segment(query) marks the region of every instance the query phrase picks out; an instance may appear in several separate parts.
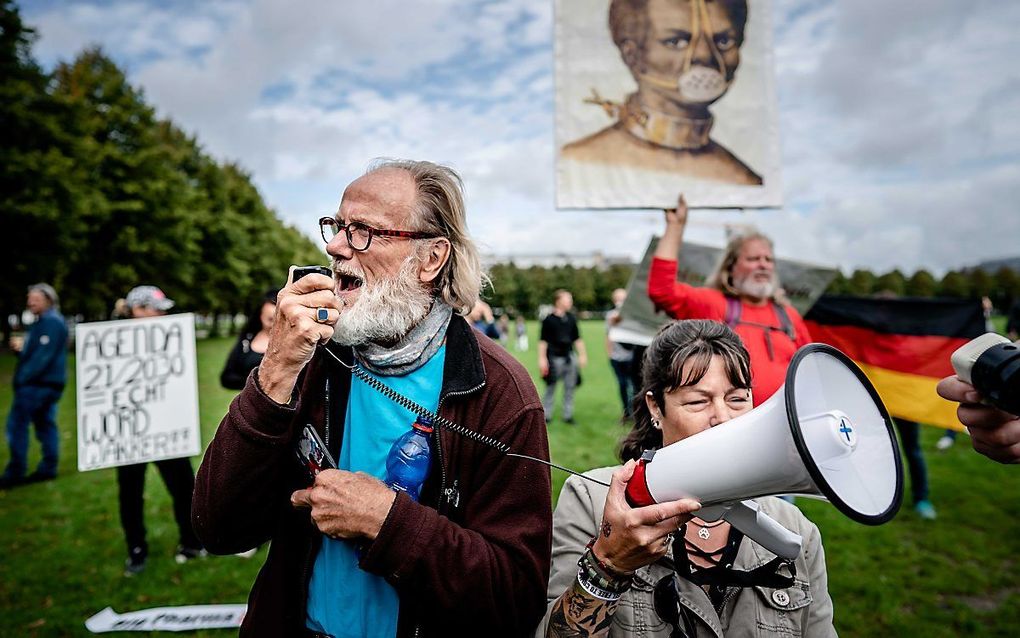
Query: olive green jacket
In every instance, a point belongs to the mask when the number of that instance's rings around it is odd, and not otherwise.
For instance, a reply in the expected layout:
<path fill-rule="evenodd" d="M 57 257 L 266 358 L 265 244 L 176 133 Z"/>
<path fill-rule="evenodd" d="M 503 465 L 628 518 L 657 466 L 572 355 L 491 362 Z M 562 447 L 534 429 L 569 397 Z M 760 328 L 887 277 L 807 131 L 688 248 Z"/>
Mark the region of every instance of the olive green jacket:
<path fill-rule="evenodd" d="M 767 587 L 729 588 L 721 613 L 716 612 L 707 594 L 702 588 L 683 579 L 678 579 L 681 604 L 693 613 L 696 637 L 802 636 L 819 637 L 835 636 L 832 602 L 828 593 L 824 554 L 818 529 L 794 506 L 780 499 L 769 497 L 757 500 L 762 510 L 782 525 L 804 537 L 802 551 L 796 562 L 796 580 L 792 587 L 779 590 Z M 596 533 L 602 518 L 607 488 L 572 476 L 565 482 L 554 514 L 553 549 L 547 611 L 535 635 L 544 637 L 554 603 L 573 583 L 577 574 L 577 563 L 588 542 Z M 636 572 L 633 586 L 623 596 L 615 612 L 609 634 L 610 638 L 669 638 L 673 626 L 662 620 L 655 611 L 653 592 L 656 583 L 674 573 L 670 568 L 657 563 L 641 568 Z M 739 547 L 733 569 L 750 570 L 771 561 L 776 556 L 745 536 Z M 608 482 L 617 467 L 593 469 L 588 475 Z"/>

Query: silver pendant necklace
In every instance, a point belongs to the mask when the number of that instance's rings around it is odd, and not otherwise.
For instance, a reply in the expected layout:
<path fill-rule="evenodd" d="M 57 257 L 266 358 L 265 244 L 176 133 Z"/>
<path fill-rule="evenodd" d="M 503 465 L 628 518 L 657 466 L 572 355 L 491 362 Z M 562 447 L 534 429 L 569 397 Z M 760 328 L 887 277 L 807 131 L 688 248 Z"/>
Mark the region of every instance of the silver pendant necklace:
<path fill-rule="evenodd" d="M 710 529 L 722 524 L 725 520 L 721 519 L 711 524 L 706 524 L 697 522 L 693 520 L 691 522 L 699 528 L 697 534 L 702 540 L 707 540 L 711 538 L 711 534 Z"/>

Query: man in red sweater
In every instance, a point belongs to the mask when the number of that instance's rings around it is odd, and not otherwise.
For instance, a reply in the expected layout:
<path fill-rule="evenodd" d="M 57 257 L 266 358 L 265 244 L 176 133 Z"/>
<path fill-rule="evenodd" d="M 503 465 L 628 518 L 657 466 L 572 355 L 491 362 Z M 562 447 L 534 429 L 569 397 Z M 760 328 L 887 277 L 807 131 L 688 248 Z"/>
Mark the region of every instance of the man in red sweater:
<path fill-rule="evenodd" d="M 809 333 L 800 315 L 785 299 L 776 276 L 772 242 L 762 234 L 743 235 L 730 241 L 722 261 L 706 282 L 706 287 L 695 287 L 676 281 L 677 263 L 688 213 L 685 201 L 681 194 L 676 209 L 665 210 L 666 228 L 653 257 L 648 284 L 648 293 L 654 304 L 675 319 L 715 319 L 729 324 L 742 339 L 750 355 L 752 370 L 754 403 L 759 406 L 784 384 L 787 367 L 797 349 L 811 341 Z"/>

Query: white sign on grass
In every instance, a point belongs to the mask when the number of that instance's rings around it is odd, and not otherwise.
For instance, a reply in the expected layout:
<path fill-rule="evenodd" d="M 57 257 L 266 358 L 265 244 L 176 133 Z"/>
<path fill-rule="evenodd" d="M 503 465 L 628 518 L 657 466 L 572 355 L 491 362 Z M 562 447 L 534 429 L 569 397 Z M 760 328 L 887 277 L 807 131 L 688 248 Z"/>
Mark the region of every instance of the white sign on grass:
<path fill-rule="evenodd" d="M 76 355 L 78 438 L 78 469 L 84 471 L 171 458 L 194 456 L 200 453 L 194 319 L 192 313 L 148 318 L 79 324 L 76 329 Z"/>
<path fill-rule="evenodd" d="M 246 604 L 220 604 L 218 605 L 197 605 L 155 608 L 119 614 L 109 606 L 85 621 L 86 628 L 93 633 L 132 631 L 193 631 L 201 629 L 234 628 L 239 627 L 246 611 Z"/>

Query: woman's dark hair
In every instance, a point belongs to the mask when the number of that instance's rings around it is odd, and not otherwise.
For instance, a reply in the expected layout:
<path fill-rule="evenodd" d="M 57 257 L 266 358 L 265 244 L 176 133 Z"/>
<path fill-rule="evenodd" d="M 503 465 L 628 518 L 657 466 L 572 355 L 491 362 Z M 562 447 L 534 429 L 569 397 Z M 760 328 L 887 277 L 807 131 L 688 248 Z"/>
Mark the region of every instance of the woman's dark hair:
<path fill-rule="evenodd" d="M 267 290 L 264 294 L 262 298 L 249 316 L 242 336 L 247 335 L 253 336 L 262 330 L 261 311 L 265 303 L 277 304 L 277 300 L 279 289 L 273 288 Z"/>
<path fill-rule="evenodd" d="M 664 393 L 697 384 L 707 372 L 714 356 L 722 357 L 729 380 L 735 387 L 751 389 L 751 376 L 749 354 L 739 338 L 725 323 L 709 320 L 680 320 L 669 324 L 662 328 L 645 352 L 642 363 L 642 383 L 632 402 L 632 413 L 635 419 L 633 427 L 620 444 L 619 455 L 622 461 L 639 458 L 645 449 L 657 449 L 662 446 L 662 431 L 651 425 L 652 417 L 644 397 L 650 392 L 659 409 L 665 412 Z"/>

